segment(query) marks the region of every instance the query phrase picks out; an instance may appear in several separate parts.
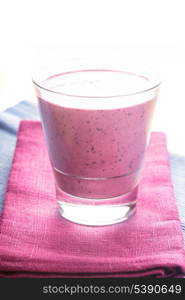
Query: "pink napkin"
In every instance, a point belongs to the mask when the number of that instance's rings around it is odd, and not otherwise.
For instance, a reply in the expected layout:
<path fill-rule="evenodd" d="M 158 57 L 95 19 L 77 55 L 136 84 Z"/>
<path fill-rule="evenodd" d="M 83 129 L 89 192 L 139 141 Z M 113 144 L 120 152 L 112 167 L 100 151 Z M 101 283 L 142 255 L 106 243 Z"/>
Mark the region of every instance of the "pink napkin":
<path fill-rule="evenodd" d="M 100 227 L 87 227 L 69 222 L 60 217 L 55 197 L 54 180 L 43 137 L 41 126 L 39 122 L 23 121 L 20 126 L 15 153 L 8 186 L 3 213 L 1 217 L 0 232 L 0 277 L 136 277 L 145 276 L 168 277 L 182 276 L 185 272 L 185 256 L 183 246 L 183 239 L 169 169 L 165 135 L 161 133 L 152 133 L 151 139 L 147 152 L 142 180 L 140 186 L 136 215 L 129 220 L 116 225 Z"/>

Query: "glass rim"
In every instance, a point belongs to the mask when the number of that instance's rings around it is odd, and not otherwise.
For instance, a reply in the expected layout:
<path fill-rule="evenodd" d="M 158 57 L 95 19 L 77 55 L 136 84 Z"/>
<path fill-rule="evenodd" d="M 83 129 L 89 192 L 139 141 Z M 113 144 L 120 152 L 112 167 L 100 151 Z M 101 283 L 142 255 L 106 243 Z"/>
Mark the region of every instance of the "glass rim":
<path fill-rule="evenodd" d="M 162 81 L 158 74 L 156 76 L 156 71 L 153 70 L 153 67 L 146 66 L 145 64 L 139 65 L 135 63 L 128 63 L 116 62 L 116 66 L 114 60 L 112 65 L 112 60 L 106 61 L 90 61 L 78 59 L 77 61 L 75 58 L 73 66 L 73 61 L 61 61 L 60 59 L 58 64 L 45 64 L 42 69 L 40 68 L 32 74 L 32 81 L 35 86 L 40 89 L 47 92 L 57 95 L 59 95 L 71 98 L 78 98 L 85 99 L 83 98 L 96 99 L 116 98 L 125 97 L 130 97 L 139 95 L 145 93 L 150 92 L 156 89 L 161 85 Z M 124 74 L 138 77 L 143 78 L 148 81 L 146 87 L 139 88 L 135 91 L 131 91 L 123 93 L 121 91 L 117 94 L 109 95 L 91 95 L 87 93 L 87 95 L 80 95 L 77 93 L 71 93 L 60 91 L 54 90 L 54 88 L 43 85 L 46 81 L 51 79 L 70 74 L 86 72 L 115 72 L 124 73 Z M 85 62 L 85 66 L 80 64 Z M 74 65 L 78 62 L 78 66 Z M 54 66 L 56 69 L 52 69 Z"/>
<path fill-rule="evenodd" d="M 110 98 L 127 97 L 132 96 L 145 93 L 146 92 L 148 92 L 154 89 L 155 89 L 160 86 L 162 82 L 161 80 L 157 83 L 146 89 L 144 89 L 140 91 L 131 93 L 123 94 L 108 96 L 95 96 L 83 95 L 69 94 L 57 91 L 55 91 L 49 88 L 47 88 L 36 82 L 32 76 L 32 81 L 34 84 L 35 85 L 41 89 L 46 91 L 52 93 L 60 95 L 69 97 L 84 98 L 95 98 L 93 99 L 102 98 Z M 67 73 L 62 73 L 65 74 Z"/>

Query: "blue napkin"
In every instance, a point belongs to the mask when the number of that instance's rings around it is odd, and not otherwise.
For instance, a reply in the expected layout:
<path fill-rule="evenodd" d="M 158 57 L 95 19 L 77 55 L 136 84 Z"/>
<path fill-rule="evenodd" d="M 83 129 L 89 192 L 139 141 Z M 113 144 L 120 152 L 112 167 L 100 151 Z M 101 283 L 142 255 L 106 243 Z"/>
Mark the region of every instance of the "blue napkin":
<path fill-rule="evenodd" d="M 27 120 L 40 120 L 36 104 L 28 101 L 23 101 L 12 107 L 3 112 L 0 112 L 0 211 L 1 211 L 6 190 L 7 182 L 8 178 L 14 151 L 16 142 L 16 135 L 19 125 L 20 120 L 24 119 Z M 172 174 L 172 179 L 174 184 L 174 188 L 177 204 L 178 209 L 183 232 L 185 237 L 185 157 L 170 153 L 169 156 Z"/>
<path fill-rule="evenodd" d="M 2 208 L 4 196 L 6 191 L 7 181 L 9 174 L 10 169 L 16 142 L 16 135 L 19 125 L 20 120 L 23 119 L 38 120 L 39 116 L 36 105 L 34 103 L 27 101 L 23 101 L 12 107 L 3 112 L 0 112 L 0 212 Z"/>
<path fill-rule="evenodd" d="M 185 157 L 175 154 L 170 153 L 169 156 L 171 169 L 172 175 L 172 179 L 173 181 L 175 194 L 177 203 L 177 207 L 178 207 L 181 224 L 184 236 L 184 240 L 185 238 Z"/>

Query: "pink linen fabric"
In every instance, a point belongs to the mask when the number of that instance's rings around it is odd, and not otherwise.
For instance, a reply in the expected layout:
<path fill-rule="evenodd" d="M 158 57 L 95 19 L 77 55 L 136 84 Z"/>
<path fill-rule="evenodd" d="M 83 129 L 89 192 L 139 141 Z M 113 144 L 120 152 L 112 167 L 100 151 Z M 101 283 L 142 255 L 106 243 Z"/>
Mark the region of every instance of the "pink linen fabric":
<path fill-rule="evenodd" d="M 55 194 L 54 179 L 48 156 L 40 122 L 28 121 L 22 121 L 20 125 L 15 152 L 6 195 L 3 212 L 0 221 L 0 277 L 65 277 L 142 277 L 146 276 L 165 277 L 183 276 L 185 272 L 185 255 L 183 245 L 183 239 L 170 173 L 165 135 L 161 133 L 152 133 L 147 152 L 139 190 L 136 214 L 127 221 L 112 226 L 94 227 L 75 224 L 64 219 L 59 214 Z"/>

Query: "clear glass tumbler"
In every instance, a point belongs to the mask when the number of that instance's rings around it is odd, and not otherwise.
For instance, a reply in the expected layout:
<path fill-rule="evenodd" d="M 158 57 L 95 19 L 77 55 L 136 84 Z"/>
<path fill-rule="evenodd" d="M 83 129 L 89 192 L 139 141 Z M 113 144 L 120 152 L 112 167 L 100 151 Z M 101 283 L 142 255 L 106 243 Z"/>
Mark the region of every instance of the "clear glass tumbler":
<path fill-rule="evenodd" d="M 69 63 L 59 63 L 50 68 L 42 69 L 33 79 L 36 90 L 42 122 L 50 159 L 55 178 L 56 190 L 56 198 L 59 204 L 60 212 L 63 217 L 73 222 L 88 225 L 105 225 L 117 223 L 129 218 L 136 211 L 137 192 L 153 113 L 156 102 L 160 84 L 149 70 L 136 68 L 119 63 L 108 62 L 77 61 Z"/>

